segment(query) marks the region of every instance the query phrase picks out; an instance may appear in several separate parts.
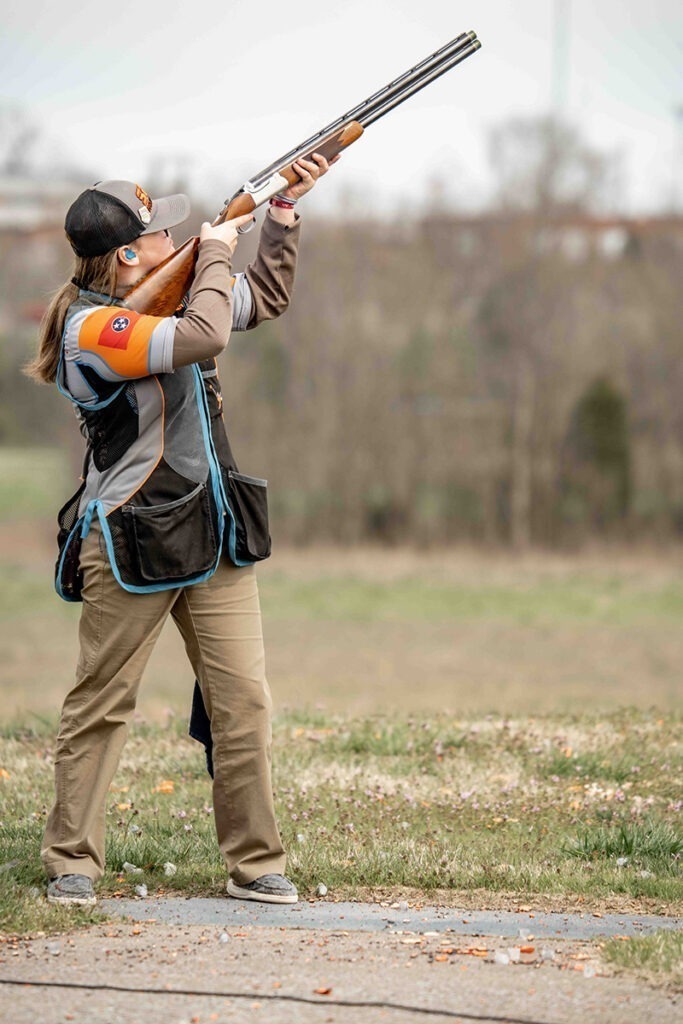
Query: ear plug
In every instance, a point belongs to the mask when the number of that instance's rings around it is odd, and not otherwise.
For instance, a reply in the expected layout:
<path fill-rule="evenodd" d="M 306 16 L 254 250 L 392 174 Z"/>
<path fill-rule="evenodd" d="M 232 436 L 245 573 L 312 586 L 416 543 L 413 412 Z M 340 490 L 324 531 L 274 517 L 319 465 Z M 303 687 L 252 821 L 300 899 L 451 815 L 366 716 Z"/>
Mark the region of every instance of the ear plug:
<path fill-rule="evenodd" d="M 129 260 L 135 259 L 136 257 L 136 253 L 131 249 L 127 249 L 125 252 L 125 258 Z"/>

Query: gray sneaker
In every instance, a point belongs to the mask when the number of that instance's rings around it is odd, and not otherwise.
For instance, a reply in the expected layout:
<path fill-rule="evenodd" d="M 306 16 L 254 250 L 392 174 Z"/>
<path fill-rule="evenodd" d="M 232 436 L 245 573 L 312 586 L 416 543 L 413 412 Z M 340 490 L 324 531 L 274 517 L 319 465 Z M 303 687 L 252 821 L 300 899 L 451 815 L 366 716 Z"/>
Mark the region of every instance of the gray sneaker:
<path fill-rule="evenodd" d="M 80 874 L 65 874 L 54 878 L 49 881 L 47 892 L 47 900 L 51 903 L 65 905 L 92 905 L 96 903 L 96 899 L 92 880 L 87 876 Z"/>
<path fill-rule="evenodd" d="M 227 887 L 228 894 L 236 898 L 270 903 L 291 904 L 298 902 L 297 889 L 291 881 L 281 874 L 266 874 L 245 885 L 239 885 L 231 879 L 228 880 Z"/>

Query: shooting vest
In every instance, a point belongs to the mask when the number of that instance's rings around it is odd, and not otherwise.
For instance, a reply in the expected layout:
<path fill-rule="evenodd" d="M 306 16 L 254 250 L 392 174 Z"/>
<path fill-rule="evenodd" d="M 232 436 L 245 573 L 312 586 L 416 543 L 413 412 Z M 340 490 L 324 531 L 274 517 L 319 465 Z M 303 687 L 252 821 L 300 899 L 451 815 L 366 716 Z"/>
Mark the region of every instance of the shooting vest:
<path fill-rule="evenodd" d="M 57 378 L 58 389 L 74 403 L 81 428 L 88 440 L 82 485 L 59 512 L 59 556 L 56 567 L 56 590 L 67 601 L 81 600 L 82 576 L 79 566 L 80 546 L 96 516 L 115 578 L 126 591 L 141 593 L 186 586 L 206 580 L 214 573 L 223 554 L 238 566 L 249 565 L 270 555 L 265 481 L 238 473 L 223 422 L 220 384 L 215 359 L 131 380 L 107 381 L 88 367 L 77 367 L 92 395 L 87 402 L 74 395 L 67 385 L 63 343 Z M 117 304 L 116 300 L 83 292 L 68 311 L 65 335 L 72 318 Z"/>

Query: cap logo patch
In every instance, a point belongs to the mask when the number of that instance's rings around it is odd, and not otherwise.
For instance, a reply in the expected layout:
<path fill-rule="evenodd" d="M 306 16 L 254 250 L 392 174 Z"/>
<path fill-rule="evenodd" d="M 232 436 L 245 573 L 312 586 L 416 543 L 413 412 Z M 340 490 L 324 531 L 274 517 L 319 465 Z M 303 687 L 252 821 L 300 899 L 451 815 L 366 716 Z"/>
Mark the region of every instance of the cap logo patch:
<path fill-rule="evenodd" d="M 136 196 L 139 201 L 145 206 L 147 210 L 151 215 L 152 209 L 152 201 L 146 192 L 140 186 L 136 184 L 135 191 Z"/>
<path fill-rule="evenodd" d="M 151 220 L 150 214 L 147 208 L 143 206 L 144 207 L 140 207 L 138 213 L 141 221 L 145 224 L 149 224 Z"/>
<path fill-rule="evenodd" d="M 113 321 L 111 325 L 113 331 L 118 333 L 126 330 L 130 323 L 130 318 L 123 316 L 117 316 Z"/>

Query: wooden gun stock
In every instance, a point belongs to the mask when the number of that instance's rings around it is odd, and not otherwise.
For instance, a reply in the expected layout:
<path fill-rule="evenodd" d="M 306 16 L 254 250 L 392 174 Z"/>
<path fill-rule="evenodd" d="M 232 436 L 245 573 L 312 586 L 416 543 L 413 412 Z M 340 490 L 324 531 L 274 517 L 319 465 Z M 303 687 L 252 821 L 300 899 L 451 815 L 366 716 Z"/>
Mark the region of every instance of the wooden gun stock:
<path fill-rule="evenodd" d="M 122 305 L 136 312 L 158 316 L 170 316 L 177 310 L 193 281 L 199 246 L 199 237 L 193 236 L 188 239 L 163 262 L 133 287 L 127 294 Z"/>
<path fill-rule="evenodd" d="M 199 246 L 199 237 L 193 236 L 186 241 L 162 263 L 139 282 L 128 292 L 122 305 L 137 312 L 159 316 L 170 316 L 177 310 L 193 281 Z M 224 207 L 214 221 L 214 225 L 251 213 L 276 193 L 297 182 L 299 178 L 291 163 L 277 171 L 253 193 L 246 187 L 235 195 Z M 309 157 L 313 151 L 321 154 L 329 161 L 362 135 L 363 127 L 356 122 L 351 122 L 324 139 L 309 153 L 303 155 Z"/>

